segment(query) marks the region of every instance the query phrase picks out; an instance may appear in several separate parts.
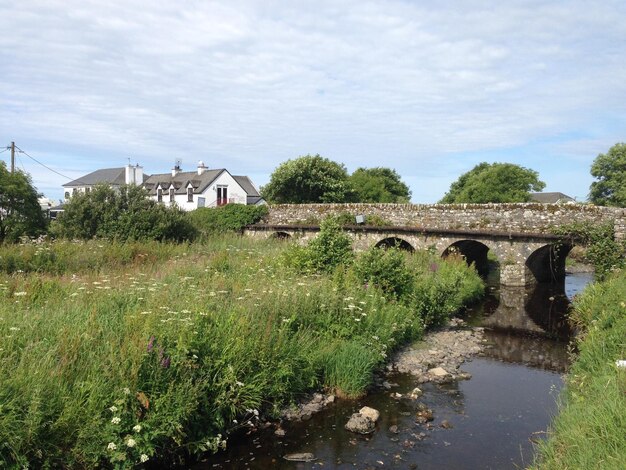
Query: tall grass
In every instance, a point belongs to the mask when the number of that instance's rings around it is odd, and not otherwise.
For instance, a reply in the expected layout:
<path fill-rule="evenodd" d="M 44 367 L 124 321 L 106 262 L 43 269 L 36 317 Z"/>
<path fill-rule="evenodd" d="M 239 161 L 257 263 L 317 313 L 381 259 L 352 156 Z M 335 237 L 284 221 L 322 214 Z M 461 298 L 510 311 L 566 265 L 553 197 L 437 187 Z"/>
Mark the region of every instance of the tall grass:
<path fill-rule="evenodd" d="M 22 246 L 10 256 L 21 271 L 3 268 L 0 277 L 0 466 L 91 468 L 101 465 L 124 468 L 155 460 L 170 461 L 221 446 L 228 431 L 254 421 L 259 413 L 271 415 L 309 390 L 325 386 L 352 397 L 361 394 L 370 381 L 372 372 L 398 344 L 421 335 L 425 320 L 411 304 L 396 301 L 374 286 L 365 286 L 344 269 L 329 275 L 303 275 L 282 264 L 284 244 L 223 237 L 204 244 L 181 245 L 88 243 L 60 243 L 45 247 L 49 263 L 34 262 L 41 247 Z M 438 272 L 442 272 L 439 298 L 454 299 L 457 308 L 481 291 L 476 275 L 462 263 L 440 263 Z M 424 276 L 436 292 L 437 274 L 429 267 Z M 2 261 L 10 253 L 2 248 Z"/>
<path fill-rule="evenodd" d="M 567 377 L 562 407 L 551 427 L 548 441 L 541 444 L 539 458 L 534 468 L 549 469 L 580 469 L 587 468 L 610 469 L 626 469 L 626 369 L 616 367 L 616 360 L 626 359 L 626 274 L 620 273 L 602 283 L 591 284 L 574 302 L 574 317 L 584 332 L 578 342 L 579 353 Z"/>

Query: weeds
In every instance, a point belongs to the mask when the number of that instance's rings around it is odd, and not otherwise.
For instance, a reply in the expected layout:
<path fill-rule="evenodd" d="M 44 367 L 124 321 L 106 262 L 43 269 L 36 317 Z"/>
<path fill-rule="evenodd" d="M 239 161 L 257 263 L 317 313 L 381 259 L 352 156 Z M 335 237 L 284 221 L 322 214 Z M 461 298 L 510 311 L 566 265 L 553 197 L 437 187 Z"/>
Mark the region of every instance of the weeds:
<path fill-rule="evenodd" d="M 219 236 L 204 244 L 178 245 L 173 244 L 90 242 L 0 248 L 0 462 L 6 466 L 89 468 L 100 466 L 130 468 L 149 461 L 172 462 L 225 445 L 229 432 L 242 426 L 253 426 L 259 415 L 270 416 L 311 389 L 325 387 L 353 397 L 364 393 L 373 372 L 399 344 L 420 336 L 424 323 L 421 311 L 413 308 L 411 302 L 399 302 L 373 283 L 365 286 L 349 267 L 338 268 L 331 274 L 304 274 L 283 262 L 284 243 Z M 405 261 L 419 283 L 428 278 L 431 291 L 446 299 L 445 308 L 451 311 L 483 290 L 476 274 L 464 265 L 437 261 L 437 274 L 432 270 L 433 256 L 421 253 Z"/>

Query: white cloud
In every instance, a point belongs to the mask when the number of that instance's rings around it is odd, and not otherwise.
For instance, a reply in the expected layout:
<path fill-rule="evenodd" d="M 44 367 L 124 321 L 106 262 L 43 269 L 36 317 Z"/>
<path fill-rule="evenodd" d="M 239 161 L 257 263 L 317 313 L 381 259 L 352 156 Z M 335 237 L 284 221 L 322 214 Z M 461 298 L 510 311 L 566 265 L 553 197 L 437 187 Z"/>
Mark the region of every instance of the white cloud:
<path fill-rule="evenodd" d="M 238 173 L 268 175 L 283 160 L 307 153 L 318 153 L 346 164 L 350 170 L 360 166 L 392 166 L 412 184 L 415 201 L 437 200 L 448 188 L 437 186 L 457 178 L 456 168 L 471 166 L 496 151 L 514 160 L 511 150 L 553 139 L 563 145 L 583 139 L 610 142 L 624 140 L 626 84 L 624 6 L 622 2 L 506 2 L 496 6 L 491 2 L 457 2 L 433 3 L 393 1 L 295 2 L 185 2 L 34 0 L 4 2 L 0 8 L 1 27 L 0 127 L 6 131 L 5 140 L 15 140 L 28 151 L 55 154 L 67 166 L 95 167 L 107 153 L 109 166 L 122 166 L 130 155 L 151 171 L 163 171 L 178 157 L 189 167 L 201 159 L 213 166 L 225 166 Z M 563 156 L 554 146 L 544 146 L 547 162 Z M 417 192 L 417 186 L 436 193 L 428 197 Z M 589 169 L 580 161 L 581 174 Z"/>

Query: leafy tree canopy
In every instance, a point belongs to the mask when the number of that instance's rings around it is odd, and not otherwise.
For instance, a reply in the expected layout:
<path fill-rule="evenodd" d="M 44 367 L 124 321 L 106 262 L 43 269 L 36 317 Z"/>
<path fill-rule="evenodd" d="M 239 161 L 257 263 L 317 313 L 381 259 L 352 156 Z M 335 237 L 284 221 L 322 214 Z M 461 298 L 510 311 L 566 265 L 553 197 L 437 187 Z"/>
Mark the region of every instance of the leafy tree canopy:
<path fill-rule="evenodd" d="M 440 203 L 489 203 L 526 202 L 530 200 L 530 191 L 540 191 L 545 187 L 545 183 L 539 180 L 538 172 L 515 164 L 505 163 L 488 163 L 484 162 L 476 165 L 473 169 L 459 177 L 456 181 L 452 183 L 450 189 L 441 200 Z"/>
<path fill-rule="evenodd" d="M 269 183 L 260 190 L 262 195 L 269 203 L 334 203 L 347 202 L 353 199 L 353 191 L 349 181 L 347 170 L 343 165 L 322 157 L 318 154 L 314 156 L 308 155 L 289 160 L 280 164 L 271 175 Z"/>
<path fill-rule="evenodd" d="M 7 241 L 14 242 L 22 236 L 37 236 L 45 231 L 46 220 L 38 200 L 39 195 L 32 184 L 30 176 L 18 170 L 13 173 L 8 172 L 5 162 L 0 162 L 0 243 Z"/>
<path fill-rule="evenodd" d="M 195 230 L 182 210 L 176 207 L 166 207 L 149 198 L 146 190 L 136 185 L 126 185 L 117 190 L 105 184 L 100 184 L 87 193 L 74 195 L 66 205 L 53 230 L 53 234 L 61 237 L 82 239 L 101 238 L 115 239 L 121 241 L 146 239 L 180 241 L 192 239 L 195 235 Z"/>
<path fill-rule="evenodd" d="M 591 183 L 589 199 L 593 204 L 611 206 L 626 207 L 626 143 L 617 143 L 608 150 L 607 154 L 599 154 L 594 161 L 591 167 L 591 174 L 599 180 Z"/>
<path fill-rule="evenodd" d="M 357 202 L 370 203 L 409 203 L 411 192 L 406 184 L 401 181 L 401 177 L 395 170 L 381 167 L 374 168 L 358 168 L 350 177 L 350 181 L 356 194 L 355 199 Z"/>

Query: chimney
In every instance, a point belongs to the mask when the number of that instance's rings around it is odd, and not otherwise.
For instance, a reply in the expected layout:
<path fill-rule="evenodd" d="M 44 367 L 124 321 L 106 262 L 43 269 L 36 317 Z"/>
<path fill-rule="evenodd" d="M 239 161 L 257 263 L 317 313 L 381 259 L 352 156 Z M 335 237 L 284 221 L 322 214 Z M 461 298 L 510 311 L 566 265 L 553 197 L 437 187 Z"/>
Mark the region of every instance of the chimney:
<path fill-rule="evenodd" d="M 136 184 L 135 181 L 135 169 L 136 168 L 129 164 L 125 167 L 125 183 L 128 184 Z"/>
<path fill-rule="evenodd" d="M 197 171 L 198 175 L 202 175 L 207 169 L 208 168 L 204 165 L 203 161 L 199 161 Z"/>
<path fill-rule="evenodd" d="M 172 170 L 172 177 L 174 177 L 181 172 L 181 168 L 179 164 L 177 163 Z"/>
<path fill-rule="evenodd" d="M 143 185 L 143 167 L 136 164 L 135 169 L 135 184 L 140 186 Z"/>

